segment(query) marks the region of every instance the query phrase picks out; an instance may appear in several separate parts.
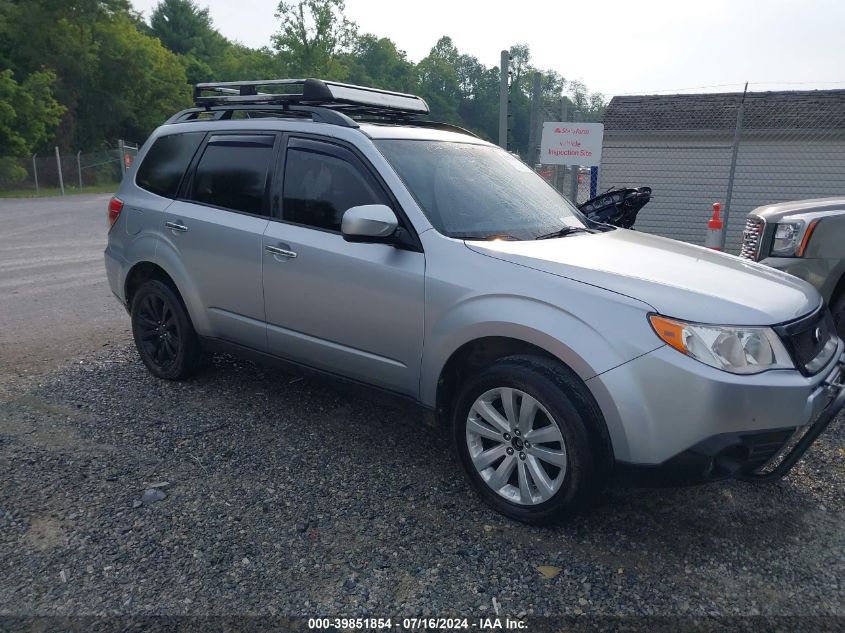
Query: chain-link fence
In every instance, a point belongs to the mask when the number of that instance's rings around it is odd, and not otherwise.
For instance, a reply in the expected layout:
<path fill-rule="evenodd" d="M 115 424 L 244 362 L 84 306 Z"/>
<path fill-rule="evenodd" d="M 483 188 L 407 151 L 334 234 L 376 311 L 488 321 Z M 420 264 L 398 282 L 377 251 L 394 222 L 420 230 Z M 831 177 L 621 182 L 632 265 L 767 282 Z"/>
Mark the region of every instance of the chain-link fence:
<path fill-rule="evenodd" d="M 91 188 L 106 188 L 111 185 L 118 187 L 126 168 L 131 165 L 138 151 L 138 145 L 120 141 L 117 148 L 100 151 L 70 154 L 56 152 L 49 154 L 35 155 L 27 159 L 16 159 L 15 177 L 0 181 L 0 192 L 16 192 L 35 195 L 50 193 L 71 193 Z"/>
<path fill-rule="evenodd" d="M 601 162 L 595 184 L 587 169 L 545 165 L 537 167 L 560 191 L 580 203 L 590 197 L 590 188 L 600 193 L 608 188 L 650 186 L 653 190 L 652 200 L 638 215 L 636 229 L 702 245 L 713 202 L 720 202 L 727 217 L 725 251 L 737 254 L 747 213 L 758 206 L 785 201 L 832 196 L 845 196 L 845 90 L 821 90 L 741 93 L 619 96 L 612 98 L 602 119 L 604 130 Z M 565 112 L 543 109 L 541 121 L 579 120 Z M 572 178 L 580 178 L 580 184 L 573 190 Z"/>

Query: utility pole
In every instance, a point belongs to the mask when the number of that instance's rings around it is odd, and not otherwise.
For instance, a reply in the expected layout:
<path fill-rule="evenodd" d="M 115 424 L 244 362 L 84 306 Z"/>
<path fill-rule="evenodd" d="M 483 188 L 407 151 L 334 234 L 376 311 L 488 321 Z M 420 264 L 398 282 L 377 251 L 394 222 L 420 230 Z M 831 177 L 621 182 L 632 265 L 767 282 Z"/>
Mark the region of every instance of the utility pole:
<path fill-rule="evenodd" d="M 507 151 L 508 139 L 508 111 L 509 83 L 509 67 L 510 55 L 507 50 L 501 50 L 500 71 L 499 136 L 499 146 Z"/>
<path fill-rule="evenodd" d="M 535 72 L 533 78 L 532 100 L 531 104 L 529 138 L 529 148 L 528 159 L 532 170 L 539 160 L 539 153 L 538 148 L 539 144 L 538 133 L 540 125 L 540 120 L 541 83 L 542 77 L 540 72 Z"/>
<path fill-rule="evenodd" d="M 738 151 L 741 139 L 744 111 L 744 103 L 746 96 L 748 83 L 746 82 L 742 98 L 737 111 L 735 131 L 732 147 L 732 152 L 723 218 L 724 228 L 721 235 L 720 250 L 724 251 L 728 229 L 728 222 L 731 209 L 732 193 L 734 182 Z"/>

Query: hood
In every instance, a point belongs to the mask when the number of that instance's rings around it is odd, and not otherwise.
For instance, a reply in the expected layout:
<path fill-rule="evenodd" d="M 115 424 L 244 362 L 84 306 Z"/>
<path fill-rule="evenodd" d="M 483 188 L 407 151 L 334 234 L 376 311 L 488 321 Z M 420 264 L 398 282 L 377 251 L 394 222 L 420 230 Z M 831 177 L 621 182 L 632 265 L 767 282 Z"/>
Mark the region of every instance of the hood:
<path fill-rule="evenodd" d="M 785 202 L 761 206 L 754 209 L 748 214 L 762 218 L 769 222 L 774 222 L 779 221 L 785 217 L 807 213 L 826 212 L 836 211 L 845 212 L 845 198 L 841 197 L 833 197 L 829 198 L 822 198 Z"/>
<path fill-rule="evenodd" d="M 576 234 L 556 239 L 525 241 L 466 242 L 467 247 L 478 253 L 599 287 L 643 301 L 661 314 L 689 321 L 727 325 L 770 325 L 795 319 L 817 308 L 822 299 L 815 288 L 798 278 L 747 260 L 678 241 L 629 230 L 618 229 L 596 234 Z"/>

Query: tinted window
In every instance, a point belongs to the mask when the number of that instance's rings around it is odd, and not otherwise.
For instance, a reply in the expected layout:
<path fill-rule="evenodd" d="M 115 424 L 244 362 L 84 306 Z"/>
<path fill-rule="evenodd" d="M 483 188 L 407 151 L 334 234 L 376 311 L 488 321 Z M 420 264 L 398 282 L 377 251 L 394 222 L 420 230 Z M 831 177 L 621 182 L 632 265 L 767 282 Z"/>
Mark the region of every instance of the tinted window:
<path fill-rule="evenodd" d="M 176 196 L 179 184 L 186 169 L 204 136 L 204 132 L 190 132 L 159 137 L 151 147 L 139 168 L 136 177 L 137 185 L 147 190 L 159 195 L 172 198 Z"/>
<path fill-rule="evenodd" d="M 274 137 L 255 135 L 245 136 L 237 135 L 212 137 L 206 147 L 198 163 L 194 177 L 191 198 L 195 201 L 225 208 L 255 214 L 265 214 L 265 194 L 268 172 L 273 156 Z"/>
<path fill-rule="evenodd" d="M 385 202 L 378 188 L 353 164 L 336 156 L 293 148 L 289 148 L 285 167 L 283 217 L 288 221 L 329 230 L 340 231 L 342 215 L 350 207 L 367 204 L 379 204 Z"/>
<path fill-rule="evenodd" d="M 584 227 L 584 218 L 576 208 L 526 165 L 500 148 L 466 143 L 430 141 L 394 140 L 376 140 L 376 145 L 408 187 L 435 228 L 445 235 L 467 239 L 511 238 L 525 240 L 558 230 L 565 226 Z"/>

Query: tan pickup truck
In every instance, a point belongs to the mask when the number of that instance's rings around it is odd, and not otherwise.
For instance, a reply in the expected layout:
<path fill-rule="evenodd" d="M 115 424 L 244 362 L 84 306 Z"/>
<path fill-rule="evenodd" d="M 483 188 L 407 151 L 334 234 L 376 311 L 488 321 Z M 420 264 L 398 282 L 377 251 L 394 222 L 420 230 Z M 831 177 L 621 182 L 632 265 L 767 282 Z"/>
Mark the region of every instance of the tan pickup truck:
<path fill-rule="evenodd" d="M 757 261 L 804 279 L 818 289 L 831 309 L 839 336 L 845 340 L 845 197 L 835 197 L 785 202 L 758 207 L 749 213 L 743 235 L 740 257 Z"/>

